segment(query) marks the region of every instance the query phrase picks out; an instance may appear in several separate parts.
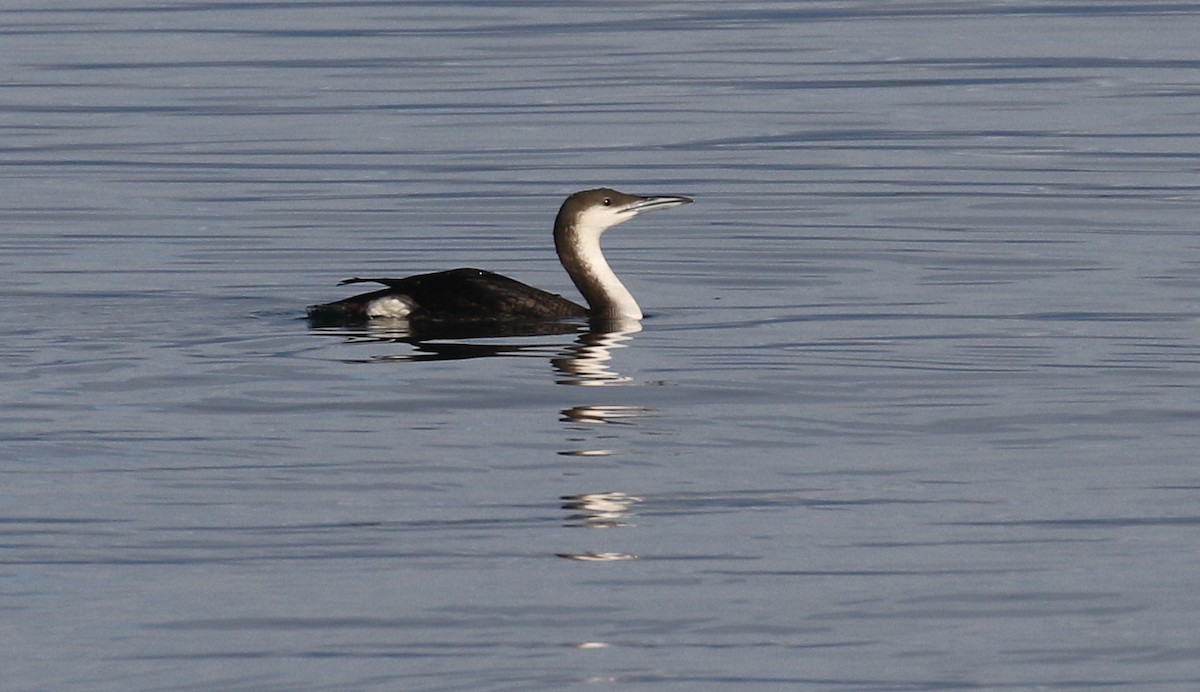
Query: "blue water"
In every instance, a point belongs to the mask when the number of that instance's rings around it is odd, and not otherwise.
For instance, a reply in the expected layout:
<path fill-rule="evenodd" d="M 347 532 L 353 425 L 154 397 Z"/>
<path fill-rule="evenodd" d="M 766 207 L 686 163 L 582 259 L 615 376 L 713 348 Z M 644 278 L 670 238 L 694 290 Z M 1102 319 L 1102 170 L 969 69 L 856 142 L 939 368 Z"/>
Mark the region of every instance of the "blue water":
<path fill-rule="evenodd" d="M 321 690 L 798 689 L 859 690 L 1056 689 L 1192 690 L 1200 686 L 1200 194 L 1200 64 L 1195 47 L 1200 5 L 1092 2 L 529 3 L 63 3 L 0 8 L 0 297 L 8 327 L 0 345 L 0 687 L 6 690 Z M 553 255 L 549 224 L 566 193 L 593 186 L 696 197 L 695 204 L 635 219 L 605 236 L 610 259 L 648 314 L 639 332 L 414 341 L 386 326 L 309 329 L 303 307 L 350 294 L 337 280 L 480 265 L 574 297 Z"/>

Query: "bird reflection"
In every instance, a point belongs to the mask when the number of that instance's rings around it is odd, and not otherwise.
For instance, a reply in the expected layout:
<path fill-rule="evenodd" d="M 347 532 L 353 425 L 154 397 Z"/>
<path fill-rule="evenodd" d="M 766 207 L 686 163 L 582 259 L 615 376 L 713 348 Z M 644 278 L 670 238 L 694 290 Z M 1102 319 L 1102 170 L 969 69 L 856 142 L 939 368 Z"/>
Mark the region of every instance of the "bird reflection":
<path fill-rule="evenodd" d="M 593 325 L 593 330 L 581 335 L 577 342 L 568 348 L 566 354 L 562 357 L 554 359 L 552 363 L 561 376 L 558 382 L 564 384 L 587 386 L 596 386 L 630 381 L 631 379 L 612 370 L 609 366 L 614 349 L 623 348 L 633 335 L 642 329 L 641 322 L 634 320 L 625 320 Z"/>
<path fill-rule="evenodd" d="M 576 423 L 609 424 L 629 424 L 623 419 L 629 419 L 645 415 L 653 411 L 649 408 L 637 406 L 611 405 L 581 405 L 562 410 L 562 420 Z"/>
<path fill-rule="evenodd" d="M 561 384 L 587 386 L 619 384 L 632 379 L 611 369 L 612 351 L 626 346 L 632 335 L 642 330 L 639 321 L 595 320 L 588 325 L 567 321 L 480 320 L 438 323 L 433 321 L 411 322 L 405 319 L 376 319 L 364 325 L 326 324 L 310 321 L 311 328 L 320 333 L 342 337 L 348 343 L 395 343 L 409 345 L 414 350 L 406 353 L 374 355 L 356 362 L 401 362 L 454 360 L 545 352 L 547 344 L 512 341 L 496 342 L 483 339 L 508 339 L 577 334 L 577 339 L 549 360 L 559 376 L 556 381 Z"/>
<path fill-rule="evenodd" d="M 592 528 L 609 528 L 629 526 L 628 518 L 632 515 L 632 508 L 642 502 L 642 498 L 619 492 L 606 492 L 564 496 L 562 508 L 575 512 L 567 517 L 566 526 Z"/>
<path fill-rule="evenodd" d="M 580 561 L 610 561 L 633 560 L 637 559 L 636 555 L 614 552 L 587 552 L 583 553 L 556 553 L 556 556 L 568 559 Z"/>
<path fill-rule="evenodd" d="M 633 515 L 632 508 L 643 501 L 642 498 L 621 492 L 602 492 L 562 496 L 562 508 L 571 511 L 564 526 L 588 528 L 619 528 L 633 525 L 627 520 Z M 587 551 L 585 552 L 557 552 L 556 556 L 566 559 L 591 562 L 635 560 L 639 557 L 633 554 L 613 551 Z"/>

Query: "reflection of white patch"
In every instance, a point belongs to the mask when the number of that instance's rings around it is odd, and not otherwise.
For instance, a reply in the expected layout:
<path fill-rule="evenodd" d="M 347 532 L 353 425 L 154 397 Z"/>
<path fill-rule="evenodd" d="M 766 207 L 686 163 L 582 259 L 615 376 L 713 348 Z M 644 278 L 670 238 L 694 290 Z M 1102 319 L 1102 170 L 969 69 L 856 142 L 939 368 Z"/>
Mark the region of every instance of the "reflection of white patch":
<path fill-rule="evenodd" d="M 376 299 L 368 303 L 366 307 L 366 313 L 369 318 L 401 318 L 407 316 L 412 312 L 414 307 L 412 303 L 400 297 L 391 296 Z"/>

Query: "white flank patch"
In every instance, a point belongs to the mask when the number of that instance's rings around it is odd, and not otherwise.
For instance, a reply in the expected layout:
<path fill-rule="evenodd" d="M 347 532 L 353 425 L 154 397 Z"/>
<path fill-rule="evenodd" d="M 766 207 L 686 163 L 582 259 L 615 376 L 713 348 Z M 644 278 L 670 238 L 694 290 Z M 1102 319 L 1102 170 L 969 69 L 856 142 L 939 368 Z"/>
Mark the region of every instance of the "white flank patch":
<path fill-rule="evenodd" d="M 399 297 L 389 296 L 371 301 L 366 308 L 366 313 L 369 318 L 400 318 L 405 317 L 413 311 L 413 304 L 404 299 Z"/>

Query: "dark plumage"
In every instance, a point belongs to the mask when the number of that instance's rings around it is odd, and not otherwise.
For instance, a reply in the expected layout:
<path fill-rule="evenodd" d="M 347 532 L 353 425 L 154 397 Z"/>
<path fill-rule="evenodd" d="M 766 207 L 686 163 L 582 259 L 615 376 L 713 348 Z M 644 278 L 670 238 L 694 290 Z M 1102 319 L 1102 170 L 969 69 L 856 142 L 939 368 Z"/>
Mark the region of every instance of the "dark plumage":
<path fill-rule="evenodd" d="M 378 283 L 389 287 L 331 303 L 311 306 L 307 315 L 314 320 L 364 321 L 368 319 L 367 306 L 376 299 L 397 297 L 415 303 L 414 317 L 431 320 L 494 320 L 500 318 L 519 320 L 550 320 L 588 316 L 586 308 L 562 297 L 495 273 L 475 268 L 459 268 L 450 270 L 401 278 L 354 278 L 341 281 L 339 285 L 362 283 Z"/>

